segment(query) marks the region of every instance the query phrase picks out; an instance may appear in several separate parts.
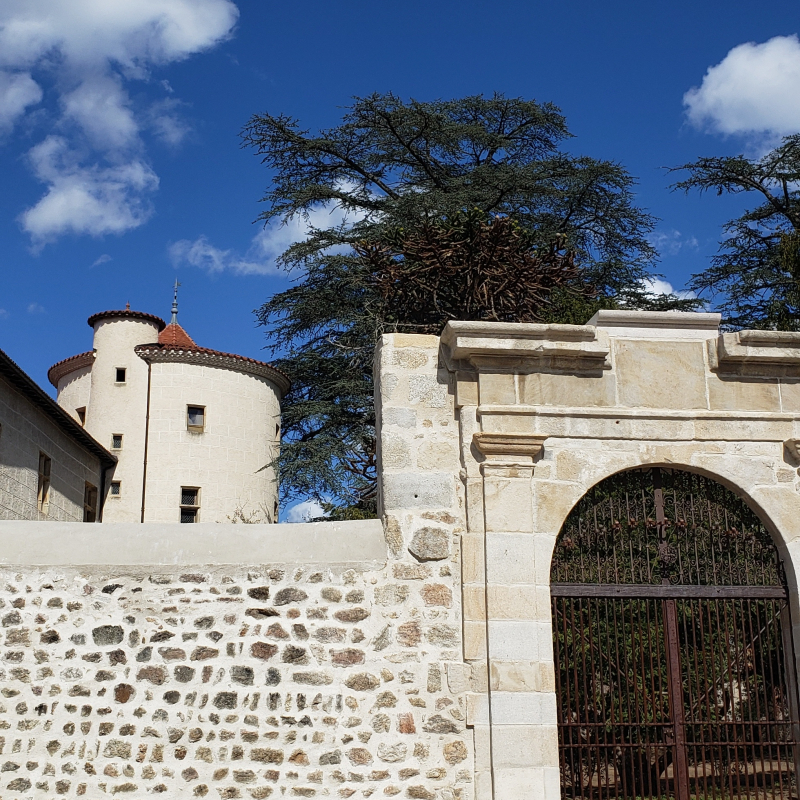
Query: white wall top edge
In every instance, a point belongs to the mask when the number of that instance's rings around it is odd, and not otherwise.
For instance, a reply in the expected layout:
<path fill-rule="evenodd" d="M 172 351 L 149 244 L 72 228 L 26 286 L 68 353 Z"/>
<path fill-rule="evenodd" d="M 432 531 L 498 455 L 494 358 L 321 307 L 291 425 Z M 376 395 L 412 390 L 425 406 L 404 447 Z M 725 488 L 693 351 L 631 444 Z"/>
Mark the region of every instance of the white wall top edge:
<path fill-rule="evenodd" d="M 354 566 L 386 562 L 387 552 L 381 519 L 341 522 L 243 525 L 208 523 L 193 524 L 79 523 L 0 521 L 0 566 L 195 566 L 290 564 L 350 565 Z"/>

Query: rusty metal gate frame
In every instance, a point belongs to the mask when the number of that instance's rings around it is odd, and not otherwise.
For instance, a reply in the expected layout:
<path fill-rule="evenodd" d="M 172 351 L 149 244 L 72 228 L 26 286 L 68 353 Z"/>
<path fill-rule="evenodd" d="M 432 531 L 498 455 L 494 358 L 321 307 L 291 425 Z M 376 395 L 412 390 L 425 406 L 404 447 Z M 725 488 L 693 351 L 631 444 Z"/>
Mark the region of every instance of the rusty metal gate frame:
<path fill-rule="evenodd" d="M 574 797 L 673 797 L 679 800 L 694 798 L 798 798 L 796 775 L 800 775 L 798 736 L 798 693 L 786 581 L 776 547 L 754 513 L 721 485 L 691 473 L 655 468 L 624 473 L 607 480 L 621 484 L 636 472 L 640 499 L 632 506 L 625 486 L 625 503 L 602 499 L 595 507 L 588 495 L 566 521 L 554 552 L 551 589 L 559 721 L 559 744 L 563 795 Z M 650 691 L 630 687 L 627 640 L 620 651 L 620 635 L 640 631 L 641 678 L 646 678 L 646 658 L 650 658 Z M 614 680 L 601 681 L 600 700 L 595 689 L 596 675 L 605 669 L 616 670 L 618 689 L 624 684 L 628 693 L 627 721 L 615 718 Z M 769 660 L 769 685 L 773 688 L 772 708 L 765 693 L 768 681 L 752 693 L 741 675 L 761 658 L 762 669 Z M 580 644 L 582 659 L 564 681 L 561 661 L 569 657 L 567 640 Z M 728 696 L 730 720 L 718 720 L 720 696 Z M 671 520 L 665 510 L 664 476 L 671 484 Z M 666 661 L 666 674 L 654 677 L 652 666 L 660 657 Z M 588 697 L 591 682 L 592 698 L 578 713 L 573 706 L 579 696 Z M 715 630 L 718 647 L 710 654 L 702 651 Z M 642 531 L 647 542 L 634 551 L 634 540 Z M 624 726 L 631 741 L 620 742 L 616 735 Z M 605 624 L 606 641 L 591 641 Z M 756 719 L 743 720 L 744 702 Z M 617 552 L 627 534 L 629 553 Z M 694 781 L 690 777 L 690 749 L 694 755 Z M 681 483 L 695 492 L 679 493 Z M 724 664 L 714 660 L 725 649 Z M 620 557 L 630 555 L 630 570 Z M 697 699 L 686 708 L 694 688 Z M 576 757 L 580 785 L 576 788 Z M 760 758 L 760 789 L 756 769 Z"/>

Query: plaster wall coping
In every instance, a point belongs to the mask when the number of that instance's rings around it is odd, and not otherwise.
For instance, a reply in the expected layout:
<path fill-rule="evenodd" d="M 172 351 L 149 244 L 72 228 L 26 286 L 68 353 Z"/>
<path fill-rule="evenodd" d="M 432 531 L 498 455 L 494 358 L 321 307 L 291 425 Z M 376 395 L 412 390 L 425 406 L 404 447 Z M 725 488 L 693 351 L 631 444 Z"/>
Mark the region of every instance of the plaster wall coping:
<path fill-rule="evenodd" d="M 581 370 L 610 369 L 608 337 L 606 333 L 592 326 L 552 324 L 460 321 L 449 321 L 445 327 L 441 337 L 451 361 L 467 361 L 480 368 L 492 368 L 491 360 L 498 360 L 497 366 L 502 369 L 507 359 L 519 359 L 535 362 L 548 362 L 552 365 Z"/>
<path fill-rule="evenodd" d="M 341 522 L 237 525 L 212 523 L 187 524 L 131 523 L 73 523 L 14 521 L 0 521 L 0 566 L 157 566 L 294 564 L 349 565 L 368 569 L 386 562 L 387 552 L 381 519 Z"/>
<path fill-rule="evenodd" d="M 761 330 L 744 330 L 736 332 L 723 333 L 713 341 L 708 341 L 709 361 L 712 370 L 728 374 L 758 377 L 800 377 L 800 332 Z"/>
<path fill-rule="evenodd" d="M 721 319 L 721 315 L 717 313 L 666 311 L 600 310 L 586 324 L 608 332 L 609 336 L 630 338 L 689 339 L 708 339 L 717 337 Z"/>

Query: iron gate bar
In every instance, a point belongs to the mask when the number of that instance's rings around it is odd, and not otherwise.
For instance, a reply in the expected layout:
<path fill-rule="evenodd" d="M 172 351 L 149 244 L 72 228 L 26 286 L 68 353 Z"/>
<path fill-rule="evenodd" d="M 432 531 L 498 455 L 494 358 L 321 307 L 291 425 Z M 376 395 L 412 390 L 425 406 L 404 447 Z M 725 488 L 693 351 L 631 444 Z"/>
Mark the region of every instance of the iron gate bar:
<path fill-rule="evenodd" d="M 788 599 L 788 590 L 782 587 L 738 586 L 672 585 L 622 584 L 554 583 L 551 586 L 551 596 L 558 597 L 638 598 L 643 599 L 651 598 L 700 599 Z"/>
<path fill-rule="evenodd" d="M 565 795 L 575 798 L 643 800 L 798 800 L 797 778 L 800 773 L 800 726 L 792 634 L 785 577 L 776 547 L 756 515 L 724 487 L 700 476 L 666 470 L 654 469 L 620 475 L 610 489 L 589 492 L 565 523 L 554 554 L 551 586 L 562 786 Z"/>

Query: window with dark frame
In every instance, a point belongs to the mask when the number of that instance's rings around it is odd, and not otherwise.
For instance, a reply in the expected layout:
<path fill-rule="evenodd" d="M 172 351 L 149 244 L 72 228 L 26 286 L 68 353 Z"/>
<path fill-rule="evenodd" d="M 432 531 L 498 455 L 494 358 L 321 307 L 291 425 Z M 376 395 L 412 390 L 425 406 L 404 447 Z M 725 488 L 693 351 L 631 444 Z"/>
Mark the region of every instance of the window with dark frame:
<path fill-rule="evenodd" d="M 118 368 L 114 369 L 116 374 L 115 383 L 126 383 L 126 368 Z"/>
<path fill-rule="evenodd" d="M 50 489 L 51 471 L 52 462 L 50 457 L 40 451 L 39 456 L 37 498 L 38 512 L 46 516 L 48 514 Z"/>
<path fill-rule="evenodd" d="M 112 434 L 112 450 L 118 450 L 122 449 L 123 438 L 123 434 Z"/>
<path fill-rule="evenodd" d="M 121 497 L 121 481 L 112 481 L 110 484 L 110 497 Z"/>
<path fill-rule="evenodd" d="M 85 482 L 84 505 L 84 511 L 83 522 L 96 522 L 97 518 L 97 499 L 98 495 L 97 488 L 89 482 Z"/>
<path fill-rule="evenodd" d="M 200 514 L 200 490 L 195 486 L 181 486 L 181 522 L 199 522 Z"/>
<path fill-rule="evenodd" d="M 187 408 L 187 430 L 194 432 L 203 432 L 205 427 L 205 406 L 188 405 Z"/>
<path fill-rule="evenodd" d="M 199 509 L 200 505 L 199 498 L 200 489 L 196 487 L 181 487 L 180 523 L 195 523 L 199 521 Z"/>

